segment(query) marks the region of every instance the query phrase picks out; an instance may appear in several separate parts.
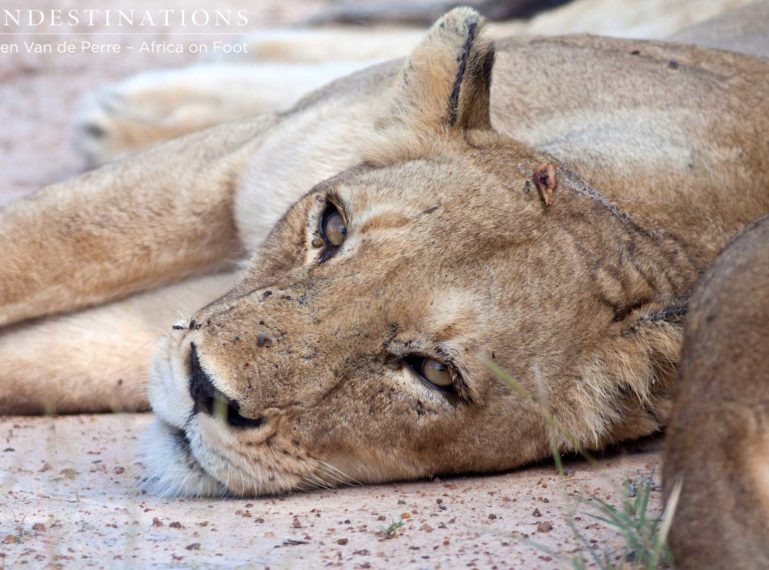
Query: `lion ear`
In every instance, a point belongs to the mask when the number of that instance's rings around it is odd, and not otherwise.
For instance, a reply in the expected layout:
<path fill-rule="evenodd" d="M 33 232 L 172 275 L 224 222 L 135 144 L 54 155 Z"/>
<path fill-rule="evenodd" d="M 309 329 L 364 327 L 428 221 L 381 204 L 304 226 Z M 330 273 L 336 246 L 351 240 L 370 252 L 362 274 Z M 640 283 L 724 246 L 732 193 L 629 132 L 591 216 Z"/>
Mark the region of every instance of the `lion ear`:
<path fill-rule="evenodd" d="M 494 61 L 494 44 L 484 36 L 484 19 L 475 11 L 469 8 L 461 7 L 452 10 L 438 20 L 411 54 L 400 73 L 394 94 L 390 119 L 403 121 L 411 127 L 426 128 L 433 131 L 461 129 L 490 129 L 490 94 L 491 74 Z"/>

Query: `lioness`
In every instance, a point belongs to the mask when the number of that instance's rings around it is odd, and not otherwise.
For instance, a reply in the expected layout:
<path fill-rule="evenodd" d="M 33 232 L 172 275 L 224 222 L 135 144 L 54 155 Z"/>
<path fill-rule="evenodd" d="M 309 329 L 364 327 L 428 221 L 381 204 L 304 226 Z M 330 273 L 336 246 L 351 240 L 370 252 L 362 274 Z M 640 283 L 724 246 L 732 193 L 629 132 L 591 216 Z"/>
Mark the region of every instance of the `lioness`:
<path fill-rule="evenodd" d="M 165 329 L 150 369 L 149 400 L 158 418 L 146 439 L 148 491 L 167 495 L 257 495 L 353 481 L 366 482 L 507 469 L 548 456 L 553 441 L 561 451 L 594 448 L 655 432 L 666 424 L 672 404 L 683 315 L 691 285 L 733 234 L 769 208 L 769 62 L 697 47 L 591 37 L 507 39 L 492 46 L 475 11 L 457 8 L 438 21 L 405 62 L 391 62 L 341 80 L 304 98 L 288 113 L 220 126 L 161 146 L 47 189 L 0 211 L 0 324 L 7 326 L 0 338 L 0 413 L 23 413 L 145 409 L 146 364 L 157 326 Z M 509 373 L 523 390 L 512 391 L 494 376 L 493 367 Z M 177 310 L 207 304 L 190 317 L 169 328 Z M 571 435 L 550 428 L 543 405 Z"/>

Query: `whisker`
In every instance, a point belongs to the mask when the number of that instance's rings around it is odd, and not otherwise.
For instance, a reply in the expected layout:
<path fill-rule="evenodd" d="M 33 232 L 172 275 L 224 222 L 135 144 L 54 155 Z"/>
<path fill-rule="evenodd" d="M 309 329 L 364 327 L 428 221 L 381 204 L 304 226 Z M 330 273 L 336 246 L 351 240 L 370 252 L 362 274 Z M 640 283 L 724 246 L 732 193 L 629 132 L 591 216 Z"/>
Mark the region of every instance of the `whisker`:
<path fill-rule="evenodd" d="M 317 486 L 317 488 L 322 489 L 330 489 L 334 487 L 317 475 L 310 473 L 307 477 L 314 481 Z"/>
<path fill-rule="evenodd" d="M 167 337 L 172 338 L 171 334 L 164 329 L 162 329 L 158 327 L 147 327 L 145 330 L 156 332 L 157 332 Z M 153 342 L 157 339 L 154 339 L 150 342 Z"/>
<path fill-rule="evenodd" d="M 323 472 L 323 476 L 329 479 L 335 483 L 336 484 L 340 485 L 344 485 L 348 482 L 346 480 L 332 473 Z"/>
<path fill-rule="evenodd" d="M 364 485 L 359 481 L 332 464 L 321 460 L 320 463 L 326 468 L 336 473 L 340 477 L 344 480 L 345 484 L 362 486 L 360 485 Z"/>

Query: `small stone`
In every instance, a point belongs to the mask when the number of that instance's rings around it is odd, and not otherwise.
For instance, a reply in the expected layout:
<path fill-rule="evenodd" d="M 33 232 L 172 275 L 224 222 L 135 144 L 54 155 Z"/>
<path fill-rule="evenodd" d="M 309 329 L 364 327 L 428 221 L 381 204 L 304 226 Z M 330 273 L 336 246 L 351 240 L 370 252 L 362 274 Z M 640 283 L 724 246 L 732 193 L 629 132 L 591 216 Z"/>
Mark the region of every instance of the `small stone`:
<path fill-rule="evenodd" d="M 537 524 L 537 532 L 540 532 L 544 533 L 549 532 L 553 527 L 552 523 L 548 521 L 542 521 Z"/>
<path fill-rule="evenodd" d="M 197 551 L 201 549 L 201 544 L 199 543 L 193 543 L 186 546 L 186 550 L 191 551 Z"/>
<path fill-rule="evenodd" d="M 69 468 L 64 468 L 66 469 L 62 469 L 59 473 L 63 478 L 68 479 L 75 479 L 78 474 L 78 473 L 75 469 Z"/>
<path fill-rule="evenodd" d="M 346 538 L 341 538 L 337 540 L 337 544 L 341 545 L 345 545 L 348 544 L 349 540 Z"/>

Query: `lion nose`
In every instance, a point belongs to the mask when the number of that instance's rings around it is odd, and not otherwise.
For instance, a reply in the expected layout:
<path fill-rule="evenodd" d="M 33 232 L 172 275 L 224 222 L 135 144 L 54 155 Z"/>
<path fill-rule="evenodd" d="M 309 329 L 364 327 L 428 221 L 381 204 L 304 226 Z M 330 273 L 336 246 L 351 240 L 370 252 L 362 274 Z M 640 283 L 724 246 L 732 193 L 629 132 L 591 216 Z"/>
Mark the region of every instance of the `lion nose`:
<path fill-rule="evenodd" d="M 214 417 L 222 419 L 230 426 L 236 428 L 251 428 L 261 426 L 264 422 L 264 418 L 246 418 L 239 413 L 240 405 L 237 401 L 229 398 L 214 386 L 209 376 L 201 366 L 196 346 L 193 342 L 191 346 L 190 365 L 191 374 L 189 384 L 189 391 L 193 401 L 193 415 L 201 412 Z"/>

